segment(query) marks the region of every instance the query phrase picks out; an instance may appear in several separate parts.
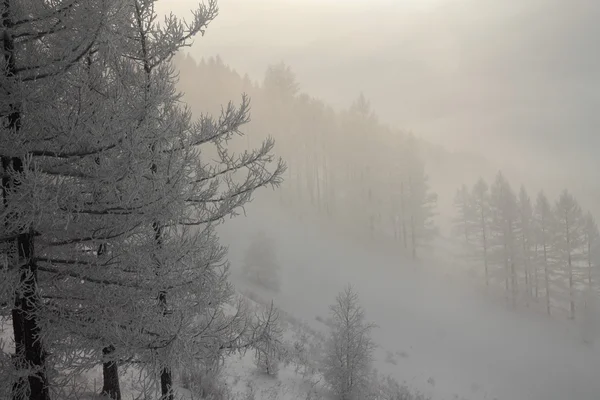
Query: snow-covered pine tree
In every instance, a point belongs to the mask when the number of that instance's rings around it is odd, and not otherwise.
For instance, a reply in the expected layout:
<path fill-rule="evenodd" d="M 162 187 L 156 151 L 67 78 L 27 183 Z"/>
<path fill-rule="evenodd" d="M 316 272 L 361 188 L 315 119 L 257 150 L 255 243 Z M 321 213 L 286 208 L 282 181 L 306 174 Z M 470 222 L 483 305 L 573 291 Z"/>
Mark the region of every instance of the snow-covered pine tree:
<path fill-rule="evenodd" d="M 367 322 L 364 310 L 360 305 L 358 295 L 351 286 L 347 286 L 336 298 L 336 302 L 330 307 L 332 326 L 332 330 L 326 345 L 323 363 L 324 376 L 337 398 L 341 400 L 363 399 L 369 393 L 372 368 L 372 362 L 375 345 L 371 338 L 371 332 L 375 325 Z"/>

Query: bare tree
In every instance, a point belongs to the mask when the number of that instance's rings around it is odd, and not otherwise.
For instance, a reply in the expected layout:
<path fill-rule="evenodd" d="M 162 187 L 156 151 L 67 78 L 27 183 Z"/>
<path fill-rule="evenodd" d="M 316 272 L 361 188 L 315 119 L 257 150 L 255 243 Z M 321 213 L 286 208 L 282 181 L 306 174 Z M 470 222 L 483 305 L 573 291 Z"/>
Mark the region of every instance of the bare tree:
<path fill-rule="evenodd" d="M 486 182 L 480 178 L 474 186 L 472 190 L 473 214 L 476 220 L 474 234 L 480 244 L 481 252 L 481 257 L 483 261 L 486 287 L 489 286 L 490 277 L 489 271 L 489 267 L 490 229 L 490 224 L 491 222 L 489 188 Z"/>
<path fill-rule="evenodd" d="M 505 292 L 508 300 L 509 294 L 514 308 L 517 304 L 518 290 L 517 267 L 516 236 L 518 210 L 517 199 L 508 182 L 500 171 L 491 187 L 490 201 L 492 218 L 491 231 L 493 239 L 494 248 L 493 257 L 494 263 L 502 266 L 503 274 L 505 282 Z"/>
<path fill-rule="evenodd" d="M 282 357 L 283 349 L 282 343 L 283 331 L 280 325 L 278 312 L 274 307 L 272 302 L 270 306 L 263 314 L 258 316 L 258 324 L 264 326 L 262 338 L 253 345 L 255 353 L 255 362 L 258 369 L 270 376 L 277 376 L 279 368 L 279 363 Z"/>
<path fill-rule="evenodd" d="M 532 230 L 533 218 L 533 209 L 530 198 L 524 186 L 521 186 L 518 198 L 518 215 L 517 220 L 518 240 L 520 243 L 520 256 L 525 286 L 525 300 L 527 303 L 530 296 L 537 297 L 538 292 L 537 288 L 538 280 L 537 269 L 534 263 L 532 266 L 534 239 Z"/>
<path fill-rule="evenodd" d="M 536 242 L 541 246 L 541 252 L 538 257 L 540 263 L 541 262 L 544 273 L 545 289 L 545 295 L 546 309 L 549 316 L 551 313 L 551 290 L 550 286 L 551 282 L 550 275 L 550 259 L 556 226 L 555 216 L 552 210 L 549 202 L 544 192 L 539 192 L 536 201 L 534 212 L 534 224 L 537 238 Z"/>
<path fill-rule="evenodd" d="M 600 244 L 600 233 L 597 224 L 593 215 L 588 211 L 585 215 L 585 228 L 584 232 L 585 238 L 585 254 L 587 266 L 587 281 L 589 289 L 593 287 L 594 272 L 597 266 Z"/>
<path fill-rule="evenodd" d="M 454 198 L 454 205 L 456 209 L 457 215 L 453 220 L 455 233 L 463 236 L 466 243 L 470 243 L 474 223 L 477 219 L 474 211 L 473 201 L 470 193 L 466 185 L 463 184 L 457 191 Z"/>
<path fill-rule="evenodd" d="M 558 223 L 557 235 L 555 243 L 558 259 L 561 270 L 565 272 L 568 283 L 569 315 L 571 319 L 575 319 L 575 263 L 578 254 L 584 244 L 584 226 L 583 215 L 580 207 L 574 197 L 565 189 L 561 194 L 555 206 L 556 219 Z"/>
<path fill-rule="evenodd" d="M 419 249 L 429 244 L 438 232 L 437 227 L 433 218 L 436 214 L 435 209 L 437 205 L 437 194 L 431 191 L 429 183 L 429 178 L 425 171 L 425 165 L 418 155 L 415 139 L 410 137 L 409 142 L 409 149 L 407 167 L 404 178 L 406 182 L 404 186 L 405 190 L 406 206 L 405 211 L 408 230 L 408 235 L 410 239 L 410 248 L 413 259 L 417 259 L 417 254 Z"/>

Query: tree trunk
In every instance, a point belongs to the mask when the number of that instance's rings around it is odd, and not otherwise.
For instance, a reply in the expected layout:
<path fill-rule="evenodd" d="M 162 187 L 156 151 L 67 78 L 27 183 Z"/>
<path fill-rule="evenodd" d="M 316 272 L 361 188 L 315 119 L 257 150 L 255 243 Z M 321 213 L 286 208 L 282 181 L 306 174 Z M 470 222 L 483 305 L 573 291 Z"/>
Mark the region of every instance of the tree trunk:
<path fill-rule="evenodd" d="M 27 382 L 22 378 L 14 385 L 13 400 L 20 400 L 24 398 L 22 391 L 27 389 L 27 383 L 29 387 L 29 400 L 49 400 L 48 378 L 46 372 L 46 353 L 40 335 L 41 331 L 38 325 L 37 313 L 42 303 L 38 293 L 37 266 L 33 259 L 34 250 L 33 233 L 29 232 L 20 234 L 17 240 L 19 260 L 26 260 L 20 268 L 20 290 L 17 295 L 12 313 L 16 355 L 15 360 L 17 369 L 31 370 L 27 378 Z M 13 165 L 18 164 L 13 158 Z"/>
<path fill-rule="evenodd" d="M 536 300 L 536 302 L 539 295 L 539 265 L 538 261 L 539 257 L 539 245 L 537 242 L 535 246 L 534 261 L 533 265 L 534 269 L 534 296 Z"/>
<path fill-rule="evenodd" d="M 504 259 L 505 281 L 505 296 L 508 307 L 509 301 L 509 297 L 510 287 L 509 280 L 510 276 L 509 265 L 508 250 L 506 241 L 506 237 L 505 236 L 503 245 L 504 255 Z"/>
<path fill-rule="evenodd" d="M 160 377 L 161 385 L 161 400 L 174 400 L 173 385 L 172 373 L 170 368 L 166 367 L 162 369 Z"/>
<path fill-rule="evenodd" d="M 545 242 L 544 242 L 543 246 L 544 264 L 545 283 L 546 289 L 546 303 L 547 311 L 548 315 L 551 315 L 550 295 L 549 278 L 548 264 L 547 253 L 547 246 Z M 545 231 L 542 233 L 545 234 Z"/>
<path fill-rule="evenodd" d="M 532 291 L 530 286 L 532 286 L 529 267 L 529 249 L 525 235 L 524 233 L 522 238 L 523 254 L 523 266 L 524 270 L 525 288 L 525 305 L 528 306 L 529 304 L 529 297 Z"/>
<path fill-rule="evenodd" d="M 401 209 L 400 214 L 401 212 L 401 231 L 404 249 L 407 249 L 407 238 L 406 221 L 405 214 L 406 216 L 405 197 L 404 188 L 404 184 L 405 183 L 401 182 L 400 189 L 400 205 Z"/>
<path fill-rule="evenodd" d="M 120 381 L 119 383 L 118 362 L 115 360 L 110 360 L 116 349 L 112 344 L 102 349 L 103 359 L 103 380 L 102 395 L 114 400 L 121 400 Z M 106 250 L 106 245 L 103 243 L 99 245 L 97 252 L 98 257 L 102 256 Z"/>
<path fill-rule="evenodd" d="M 111 357 L 115 350 L 114 346 L 110 345 L 102 349 L 102 353 L 104 357 L 103 364 L 103 380 L 102 395 L 114 400 L 121 400 L 121 395 L 117 361 L 108 359 Z"/>
<path fill-rule="evenodd" d="M 575 318 L 574 287 L 573 272 L 572 263 L 571 248 L 571 244 L 570 235 L 571 237 L 570 228 L 570 222 L 567 215 L 565 215 L 566 244 L 567 248 L 567 263 L 569 275 L 569 286 L 570 320 Z"/>
<path fill-rule="evenodd" d="M 34 236 L 32 228 L 24 226 L 25 232 L 19 234 L 16 240 L 19 270 L 20 270 L 19 289 L 16 293 L 12 317 L 15 346 L 15 355 L 13 359 L 17 370 L 23 373 L 30 370 L 26 378 L 20 378 L 13 388 L 13 399 L 18 400 L 25 398 L 23 391 L 29 386 L 29 400 L 49 400 L 49 394 L 48 381 L 46 371 L 46 354 L 40 334 L 40 329 L 37 316 L 41 303 L 38 291 L 37 265 L 34 260 Z M 16 67 L 14 49 L 14 39 L 11 35 L 13 24 L 11 16 L 12 9 L 10 0 L 4 0 L 4 11 L 2 15 L 3 35 L 3 50 L 5 61 L 4 75 L 10 79 L 16 77 Z M 19 134 L 21 129 L 21 105 L 12 103 L 6 122 L 7 129 Z M 5 196 L 11 188 L 15 190 L 19 184 L 14 179 L 3 177 L 2 182 L 2 191 Z M 22 159 L 14 156 L 11 160 L 12 167 L 16 173 L 24 172 Z M 9 159 L 3 158 L 3 167 L 8 167 Z"/>
<path fill-rule="evenodd" d="M 161 388 L 161 400 L 174 400 L 172 371 L 168 365 L 163 366 L 160 374 Z M 166 292 L 162 290 L 159 295 L 159 303 L 162 310 L 164 316 L 167 312 L 167 305 Z M 160 239 L 157 239 L 158 243 L 156 244 L 160 245 Z M 160 234 L 160 228 L 156 231 Z"/>
<path fill-rule="evenodd" d="M 588 263 L 588 285 L 591 290 L 592 287 L 592 268 L 591 247 L 591 240 L 588 239 L 588 249 L 587 253 Z"/>
<path fill-rule="evenodd" d="M 415 217 L 411 216 L 411 238 L 412 256 L 413 260 L 416 260 L 417 256 L 417 252 L 416 247 L 417 246 L 416 241 L 416 233 L 415 229 L 416 229 L 415 225 L 414 218 Z"/>

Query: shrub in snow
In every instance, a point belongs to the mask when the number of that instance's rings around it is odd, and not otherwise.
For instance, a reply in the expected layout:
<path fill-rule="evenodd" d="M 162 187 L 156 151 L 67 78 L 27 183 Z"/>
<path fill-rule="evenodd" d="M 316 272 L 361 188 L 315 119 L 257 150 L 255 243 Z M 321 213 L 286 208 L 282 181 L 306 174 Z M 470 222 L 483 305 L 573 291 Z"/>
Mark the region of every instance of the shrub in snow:
<path fill-rule="evenodd" d="M 280 363 L 283 353 L 282 338 L 283 332 L 278 319 L 277 310 L 271 305 L 269 309 L 263 315 L 259 317 L 258 323 L 261 324 L 261 321 L 271 321 L 262 332 L 262 336 L 258 339 L 254 345 L 255 355 L 255 363 L 258 369 L 268 375 L 276 377 L 278 373 Z"/>
<path fill-rule="evenodd" d="M 182 387 L 190 391 L 194 397 L 198 396 L 203 399 L 220 400 L 228 400 L 232 398 L 230 391 L 221 373 L 220 365 L 216 365 L 210 368 L 199 364 L 196 368 L 192 368 L 181 372 L 180 377 Z"/>
<path fill-rule="evenodd" d="M 430 398 L 421 393 L 411 391 L 406 385 L 400 385 L 397 381 L 390 377 L 385 378 L 380 380 L 374 390 L 373 396 L 378 400 L 430 400 Z"/>

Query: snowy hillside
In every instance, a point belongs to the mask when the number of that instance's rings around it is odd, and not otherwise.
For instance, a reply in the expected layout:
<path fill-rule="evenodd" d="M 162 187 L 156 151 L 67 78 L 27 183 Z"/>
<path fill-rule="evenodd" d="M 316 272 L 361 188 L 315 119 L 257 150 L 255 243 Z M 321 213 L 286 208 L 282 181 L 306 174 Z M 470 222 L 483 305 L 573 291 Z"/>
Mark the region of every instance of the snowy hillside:
<path fill-rule="evenodd" d="M 436 265 L 414 265 L 390 249 L 363 244 L 330 235 L 326 228 L 313 221 L 292 217 L 275 205 L 264 200 L 257 200 L 246 209 L 248 216 L 235 218 L 221 227 L 221 235 L 224 243 L 229 245 L 234 281 L 243 287 L 240 274 L 236 272 L 251 237 L 259 230 L 265 230 L 275 242 L 278 258 L 283 268 L 281 292 L 273 296 L 278 307 L 317 327 L 322 325 L 316 317 L 324 317 L 336 293 L 347 283 L 353 284 L 359 292 L 369 319 L 380 326 L 374 332 L 374 339 L 379 345 L 376 367 L 383 373 L 387 373 L 436 399 L 563 400 L 593 400 L 600 391 L 600 380 L 595 378 L 600 368 L 600 352 L 582 343 L 576 326 L 564 321 L 551 320 L 539 315 L 508 311 L 502 304 L 484 296 L 458 274 L 443 272 L 448 266 L 441 262 Z"/>

